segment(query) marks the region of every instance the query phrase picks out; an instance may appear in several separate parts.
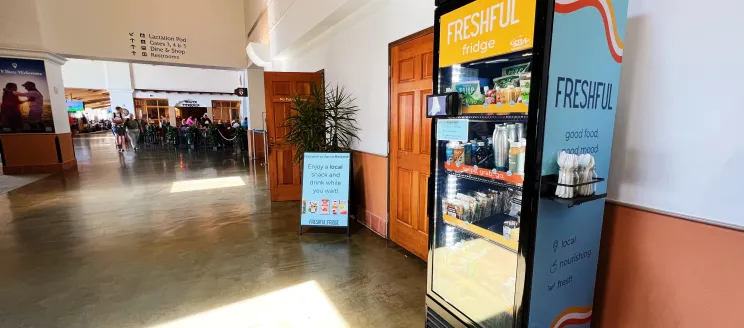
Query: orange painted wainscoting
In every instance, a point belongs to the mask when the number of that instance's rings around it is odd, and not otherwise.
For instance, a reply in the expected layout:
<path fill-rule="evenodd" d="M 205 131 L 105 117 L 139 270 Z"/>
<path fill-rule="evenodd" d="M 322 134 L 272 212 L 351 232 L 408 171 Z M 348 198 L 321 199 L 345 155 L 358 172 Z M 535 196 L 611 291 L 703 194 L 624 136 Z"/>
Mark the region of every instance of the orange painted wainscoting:
<path fill-rule="evenodd" d="M 55 173 L 70 169 L 77 168 L 77 164 L 72 141 L 72 135 L 69 133 L 58 134 L 48 133 L 39 133 L 37 134 L 4 134 L 0 135 L 0 140 L 4 159 L 3 166 L 3 174 L 9 175 L 22 174 L 45 173 Z"/>
<path fill-rule="evenodd" d="M 358 151 L 352 151 L 353 176 L 354 180 L 353 191 L 353 198 L 356 208 L 356 217 L 357 221 L 366 226 L 380 235 L 387 238 L 387 225 L 388 162 L 387 157 Z"/>
<path fill-rule="evenodd" d="M 595 299 L 593 327 L 606 328 L 630 328 L 634 327 L 655 328 L 744 327 L 744 232 L 649 212 L 609 203 L 606 207 Z"/>

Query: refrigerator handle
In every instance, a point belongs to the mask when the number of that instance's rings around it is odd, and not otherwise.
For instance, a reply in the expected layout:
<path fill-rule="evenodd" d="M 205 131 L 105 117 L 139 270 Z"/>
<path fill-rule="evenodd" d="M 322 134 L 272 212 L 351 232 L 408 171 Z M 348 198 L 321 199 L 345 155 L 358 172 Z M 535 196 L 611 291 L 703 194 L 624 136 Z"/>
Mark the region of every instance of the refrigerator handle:
<path fill-rule="evenodd" d="M 433 180 L 434 176 L 430 175 L 427 180 L 427 187 L 428 191 L 427 200 L 427 215 L 429 218 L 433 218 L 434 214 L 433 212 L 434 208 L 433 204 L 434 202 L 434 189 Z"/>

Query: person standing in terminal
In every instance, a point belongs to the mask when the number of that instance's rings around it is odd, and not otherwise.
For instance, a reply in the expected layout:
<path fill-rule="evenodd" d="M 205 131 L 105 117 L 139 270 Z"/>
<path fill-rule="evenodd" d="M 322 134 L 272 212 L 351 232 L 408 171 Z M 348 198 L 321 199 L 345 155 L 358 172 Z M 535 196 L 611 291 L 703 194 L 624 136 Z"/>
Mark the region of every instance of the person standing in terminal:
<path fill-rule="evenodd" d="M 141 131 L 141 127 L 140 122 L 136 119 L 130 113 L 130 117 L 128 117 L 125 124 L 128 137 L 131 145 L 134 151 L 138 151 L 138 146 L 139 138 Z"/>
<path fill-rule="evenodd" d="M 209 127 L 212 123 L 211 119 L 209 118 L 208 113 L 204 113 L 204 114 L 202 118 L 202 125 L 206 126 L 204 127 Z"/>
<path fill-rule="evenodd" d="M 116 141 L 117 151 L 122 152 L 125 150 L 123 148 L 124 146 L 126 132 L 126 129 L 124 125 L 125 122 L 123 114 L 123 109 L 117 105 L 114 112 L 112 117 L 112 121 L 114 125 L 112 130 L 113 130 L 116 137 Z"/>
<path fill-rule="evenodd" d="M 248 117 L 244 118 L 242 125 L 242 127 L 246 129 L 247 131 L 248 127 L 248 118 L 246 118 Z"/>

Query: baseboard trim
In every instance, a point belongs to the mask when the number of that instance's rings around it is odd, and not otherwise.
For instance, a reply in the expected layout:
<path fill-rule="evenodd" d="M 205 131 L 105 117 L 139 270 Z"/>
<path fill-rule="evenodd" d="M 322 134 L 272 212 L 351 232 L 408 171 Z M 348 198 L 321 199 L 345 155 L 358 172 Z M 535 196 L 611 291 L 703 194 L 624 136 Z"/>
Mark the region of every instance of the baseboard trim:
<path fill-rule="evenodd" d="M 3 168 L 2 174 L 7 175 L 37 174 L 52 174 L 74 169 L 77 169 L 77 163 L 76 159 L 74 159 L 63 163 L 53 164 L 29 165 L 5 166 Z"/>

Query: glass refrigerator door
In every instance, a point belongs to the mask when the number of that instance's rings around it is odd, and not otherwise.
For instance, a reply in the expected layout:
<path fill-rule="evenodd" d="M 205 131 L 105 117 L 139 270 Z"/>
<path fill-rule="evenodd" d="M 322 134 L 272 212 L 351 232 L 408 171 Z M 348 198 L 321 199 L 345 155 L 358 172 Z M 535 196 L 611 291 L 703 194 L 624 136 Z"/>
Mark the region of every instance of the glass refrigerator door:
<path fill-rule="evenodd" d="M 432 292 L 473 321 L 484 327 L 514 327 L 514 321 L 520 227 L 521 203 L 526 143 L 527 109 L 529 100 L 531 52 L 519 52 L 484 61 L 440 68 L 438 93 L 460 92 L 463 102 L 462 117 L 437 120 L 435 186 L 431 284 Z"/>

